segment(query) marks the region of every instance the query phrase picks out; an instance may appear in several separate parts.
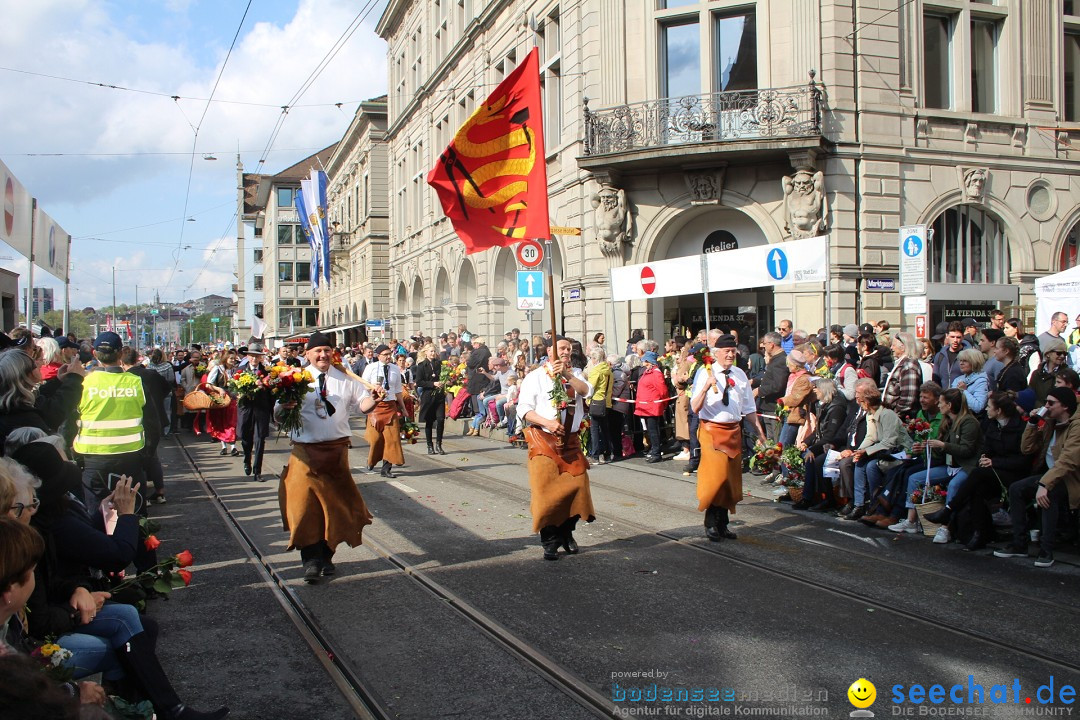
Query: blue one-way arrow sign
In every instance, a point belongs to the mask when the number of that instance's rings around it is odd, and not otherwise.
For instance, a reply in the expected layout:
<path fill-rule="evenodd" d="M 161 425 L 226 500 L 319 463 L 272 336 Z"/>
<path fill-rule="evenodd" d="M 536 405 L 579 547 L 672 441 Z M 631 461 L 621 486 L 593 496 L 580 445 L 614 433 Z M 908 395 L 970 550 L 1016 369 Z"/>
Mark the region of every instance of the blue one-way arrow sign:
<path fill-rule="evenodd" d="M 544 309 L 544 296 L 543 273 L 539 271 L 517 271 L 517 307 L 521 310 L 531 310 Z"/>

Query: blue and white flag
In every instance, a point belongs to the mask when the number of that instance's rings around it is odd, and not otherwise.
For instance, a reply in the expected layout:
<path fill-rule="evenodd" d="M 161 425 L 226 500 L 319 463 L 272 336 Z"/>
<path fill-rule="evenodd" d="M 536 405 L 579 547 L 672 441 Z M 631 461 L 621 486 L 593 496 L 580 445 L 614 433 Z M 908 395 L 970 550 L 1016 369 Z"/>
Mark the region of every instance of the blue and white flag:
<path fill-rule="evenodd" d="M 328 179 L 325 171 L 312 169 L 310 181 L 315 198 L 319 229 L 322 240 L 322 251 L 321 258 L 323 277 L 326 283 L 330 282 L 330 264 L 331 237 L 328 226 L 328 216 L 327 193 Z"/>
<path fill-rule="evenodd" d="M 302 189 L 295 192 L 295 203 L 305 237 L 311 249 L 310 274 L 313 290 L 317 290 L 319 281 L 319 252 L 316 243 L 315 234 L 310 221 L 310 217 L 306 209 L 307 205 L 303 185 L 308 181 L 302 181 Z"/>

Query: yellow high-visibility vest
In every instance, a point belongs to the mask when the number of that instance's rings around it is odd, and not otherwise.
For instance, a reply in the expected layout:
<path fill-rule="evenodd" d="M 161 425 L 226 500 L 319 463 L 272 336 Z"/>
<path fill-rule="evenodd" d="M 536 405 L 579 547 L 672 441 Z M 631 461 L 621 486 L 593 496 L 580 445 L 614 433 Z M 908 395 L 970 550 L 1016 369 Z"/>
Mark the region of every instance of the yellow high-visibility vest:
<path fill-rule="evenodd" d="M 143 425 L 143 412 L 145 401 L 141 377 L 133 374 L 98 371 L 88 374 L 84 379 L 79 409 L 78 433 L 73 443 L 74 452 L 86 455 L 106 455 L 140 451 L 145 446 L 145 435 Z"/>

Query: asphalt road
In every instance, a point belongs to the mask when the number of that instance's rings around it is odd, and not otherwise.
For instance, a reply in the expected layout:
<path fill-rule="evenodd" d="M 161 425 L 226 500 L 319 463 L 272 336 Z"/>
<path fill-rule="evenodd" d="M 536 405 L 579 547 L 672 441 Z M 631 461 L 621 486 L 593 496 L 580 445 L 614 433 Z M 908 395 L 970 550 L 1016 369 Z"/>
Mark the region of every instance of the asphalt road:
<path fill-rule="evenodd" d="M 166 448 L 171 484 L 162 538 L 188 537 L 198 563 L 194 585 L 152 610 L 170 639 L 161 655 L 200 702 L 228 701 L 237 717 L 351 717 L 355 716 L 208 495 L 204 479 L 318 632 L 332 642 L 337 661 L 362 681 L 389 717 L 558 718 L 621 716 L 846 717 L 853 709 L 847 687 L 862 677 L 877 686 L 876 717 L 954 715 L 1015 717 L 1078 709 L 1059 693 L 1080 680 L 1080 568 L 1063 562 L 1051 569 L 930 544 L 928 537 L 898 536 L 749 497 L 735 517 L 739 541 L 706 542 L 690 483 L 672 463 L 648 466 L 632 460 L 591 469 L 598 520 L 576 532 L 582 553 L 545 563 L 529 518 L 525 452 L 480 439 L 453 438 L 448 456 L 427 457 L 422 445 L 406 446 L 406 464 L 395 481 L 361 473 L 367 451 L 358 432 L 351 457 L 359 487 L 375 517 L 361 548 L 338 548 L 338 577 L 312 586 L 303 584 L 298 552 L 288 552 L 277 509 L 276 478 L 259 485 L 242 476 L 239 459 L 219 457 L 215 446 L 184 436 L 185 450 Z M 939 684 L 946 689 L 945 703 L 911 703 L 907 691 Z M 969 684 L 983 686 L 986 705 L 952 704 L 946 695 L 954 684 L 966 701 Z M 270 443 L 265 467 L 276 473 L 288 458 L 287 441 Z M 990 704 L 994 685 L 1007 686 L 1009 704 Z M 1052 675 L 1056 704 L 1038 703 Z"/>

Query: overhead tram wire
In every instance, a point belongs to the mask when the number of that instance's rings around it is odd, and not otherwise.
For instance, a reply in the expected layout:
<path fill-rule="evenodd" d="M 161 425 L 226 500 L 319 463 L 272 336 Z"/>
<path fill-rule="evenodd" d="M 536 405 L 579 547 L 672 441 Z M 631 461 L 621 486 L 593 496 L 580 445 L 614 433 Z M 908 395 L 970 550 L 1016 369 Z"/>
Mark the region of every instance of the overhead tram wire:
<path fill-rule="evenodd" d="M 310 88 L 371 12 L 378 0 L 368 0 L 353 20 L 316 66 L 287 103 L 281 106 L 281 112 L 264 148 L 255 169 L 256 174 L 260 171 L 282 128 L 289 111 Z"/>
<path fill-rule="evenodd" d="M 164 286 L 169 286 L 179 267 L 187 221 L 190 198 L 190 192 L 199 133 L 213 98 L 217 90 L 247 16 L 250 10 L 253 0 L 248 0 L 244 11 L 233 37 L 226 55 L 222 63 L 208 99 L 198 122 L 193 128 L 193 134 L 192 147 L 183 208 L 183 218 L 180 222 L 180 232 L 176 248 L 174 252 L 174 265 Z M 183 111 L 178 102 L 174 101 L 182 115 Z"/>
<path fill-rule="evenodd" d="M 184 151 L 157 151 L 115 152 L 110 153 L 100 152 L 34 152 L 12 153 L 0 151 L 0 156 L 7 157 L 130 157 L 153 156 L 189 156 L 190 151 Z M 296 152 L 317 150 L 321 147 L 305 147 L 303 148 L 284 148 L 272 150 L 271 152 Z M 222 155 L 236 152 L 235 150 L 221 151 L 204 151 L 203 154 Z M 256 152 L 253 150 L 242 150 L 238 152 L 250 154 Z"/>
<path fill-rule="evenodd" d="M 176 101 L 185 100 L 200 102 L 208 102 L 269 108 L 279 108 L 280 106 L 268 103 L 187 96 L 165 92 L 127 87 L 109 83 L 72 78 L 45 73 L 15 68 L 0 66 L 0 71 L 9 72 L 31 76 L 84 85 L 169 99 Z M 348 102 L 318 103 L 296 105 L 292 107 L 329 107 L 355 103 L 361 101 L 346 101 Z"/>

